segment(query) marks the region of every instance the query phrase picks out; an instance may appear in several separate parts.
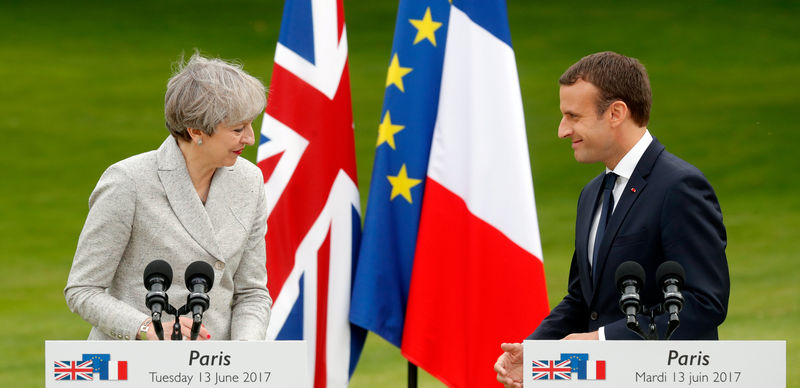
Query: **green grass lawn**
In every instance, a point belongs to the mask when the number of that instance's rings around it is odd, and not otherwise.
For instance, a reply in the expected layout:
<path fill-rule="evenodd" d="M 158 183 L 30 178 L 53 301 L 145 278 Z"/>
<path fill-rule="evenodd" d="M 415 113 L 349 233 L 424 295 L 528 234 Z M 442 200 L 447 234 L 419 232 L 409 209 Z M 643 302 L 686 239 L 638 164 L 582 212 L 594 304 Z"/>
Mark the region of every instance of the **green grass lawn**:
<path fill-rule="evenodd" d="M 545 5 L 523 0 L 513 0 L 508 7 L 525 108 L 550 302 L 554 306 L 565 293 L 577 197 L 582 185 L 601 170 L 601 165 L 577 165 L 567 142 L 555 137 L 559 117 L 557 77 L 584 54 L 609 49 L 639 58 L 649 69 L 655 96 L 650 129 L 671 151 L 703 170 L 717 191 L 728 232 L 728 257 L 733 285 L 728 316 L 719 333 L 723 339 L 787 339 L 787 386 L 800 388 L 800 347 L 796 331 L 800 317 L 797 229 L 800 225 L 800 134 L 795 121 L 800 110 L 800 2 L 676 1 L 661 4 L 637 3 L 558 2 Z M 6 329 L 0 341 L 0 387 L 42 387 L 44 339 L 84 339 L 90 327 L 66 308 L 62 292 L 87 209 L 87 198 L 103 170 L 114 161 L 157 147 L 167 134 L 163 124 L 163 93 L 173 63 L 196 48 L 206 54 L 241 61 L 247 71 L 268 83 L 282 10 L 282 1 L 210 1 L 76 2 L 4 0 L 0 6 L 0 118 L 2 181 L 0 196 L 0 254 L 4 283 L 0 299 L 0 317 Z M 345 0 L 359 180 L 365 205 L 395 20 L 397 2 Z M 352 381 L 351 387 L 404 387 L 407 367 L 398 350 L 371 335 Z M 435 387 L 443 385 L 421 372 L 420 387 Z M 243 155 L 254 162 L 256 150 L 251 146 Z"/>

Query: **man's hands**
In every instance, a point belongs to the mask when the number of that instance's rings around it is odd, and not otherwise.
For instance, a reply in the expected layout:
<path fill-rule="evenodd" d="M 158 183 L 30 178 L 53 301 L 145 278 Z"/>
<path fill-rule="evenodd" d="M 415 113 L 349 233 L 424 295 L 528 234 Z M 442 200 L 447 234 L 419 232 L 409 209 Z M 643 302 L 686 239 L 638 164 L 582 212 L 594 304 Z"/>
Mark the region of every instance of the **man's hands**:
<path fill-rule="evenodd" d="M 494 369 L 497 373 L 497 380 L 507 388 L 522 388 L 523 347 L 521 343 L 503 343 L 500 348 L 505 352 L 499 356 L 497 361 L 494 366 Z"/>
<path fill-rule="evenodd" d="M 503 343 L 500 348 L 505 352 L 500 355 L 494 365 L 494 369 L 497 374 L 497 380 L 507 388 L 522 388 L 522 382 L 523 375 L 522 371 L 523 363 L 523 346 L 519 343 Z M 587 333 L 573 333 L 566 336 L 561 340 L 599 340 L 598 330 Z"/>
<path fill-rule="evenodd" d="M 594 332 L 584 333 L 574 333 L 570 334 L 563 338 L 563 340 L 599 340 L 599 336 L 598 331 L 592 331 Z"/>

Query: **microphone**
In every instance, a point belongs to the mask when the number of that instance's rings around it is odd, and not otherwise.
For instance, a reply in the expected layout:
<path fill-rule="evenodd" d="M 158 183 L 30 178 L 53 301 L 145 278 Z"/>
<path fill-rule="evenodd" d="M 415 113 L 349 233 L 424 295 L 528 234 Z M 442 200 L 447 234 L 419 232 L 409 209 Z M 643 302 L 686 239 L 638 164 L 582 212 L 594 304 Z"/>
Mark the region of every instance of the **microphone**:
<path fill-rule="evenodd" d="M 169 308 L 167 292 L 171 284 L 173 272 L 171 267 L 165 260 L 155 260 L 147 265 L 143 273 L 143 278 L 144 286 L 148 291 L 145 302 L 148 309 L 151 311 L 154 328 L 159 339 L 163 341 L 163 327 L 161 324 L 161 315 L 165 308 Z"/>
<path fill-rule="evenodd" d="M 666 338 L 668 340 L 680 324 L 679 318 L 679 314 L 683 307 L 684 299 L 679 289 L 683 286 L 685 275 L 685 271 L 681 264 L 675 261 L 668 261 L 661 264 L 658 268 L 656 273 L 656 277 L 661 285 L 664 296 L 663 306 L 665 311 L 669 314 Z"/>
<path fill-rule="evenodd" d="M 192 313 L 193 323 L 191 330 L 191 340 L 195 340 L 198 336 L 203 314 L 209 307 L 210 303 L 210 299 L 207 293 L 211 290 L 214 280 L 214 271 L 210 264 L 200 261 L 195 261 L 188 266 L 185 273 L 185 283 L 190 292 L 187 298 L 187 308 Z"/>
<path fill-rule="evenodd" d="M 615 284 L 622 295 L 619 302 L 619 306 L 627 318 L 627 327 L 638 334 L 642 339 L 647 339 L 644 333 L 639 326 L 636 316 L 641 310 L 641 306 L 639 292 L 644 284 L 645 272 L 642 266 L 638 263 L 634 261 L 626 261 L 619 266 L 615 273 Z"/>

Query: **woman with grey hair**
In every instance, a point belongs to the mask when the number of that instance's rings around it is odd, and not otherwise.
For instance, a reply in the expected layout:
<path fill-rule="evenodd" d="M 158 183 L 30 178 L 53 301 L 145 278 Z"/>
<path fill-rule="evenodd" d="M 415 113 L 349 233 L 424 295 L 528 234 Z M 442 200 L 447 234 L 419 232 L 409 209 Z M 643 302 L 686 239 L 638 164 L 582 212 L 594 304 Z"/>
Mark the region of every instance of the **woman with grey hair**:
<path fill-rule="evenodd" d="M 168 262 L 176 276 L 175 283 L 181 283 L 186 268 L 195 261 L 207 262 L 213 269 L 213 286 L 209 292 L 210 306 L 204 313 L 199 339 L 261 340 L 265 338 L 272 300 L 267 289 L 265 237 L 267 212 L 262 173 L 258 168 L 240 156 L 245 146 L 255 144 L 252 122 L 263 110 L 266 104 L 265 89 L 261 82 L 244 72 L 239 66 L 195 54 L 168 82 L 165 98 L 165 118 L 170 134 L 158 149 L 131 157 L 112 165 L 104 172 L 89 199 L 89 212 L 78 242 L 72 266 L 64 293 L 69 308 L 91 324 L 90 340 L 126 339 L 157 339 L 156 332 L 145 302 L 146 290 L 142 282 L 144 269 L 151 261 L 159 259 Z M 186 301 L 190 291 L 181 284 L 176 284 L 168 290 L 171 303 Z M 179 319 L 182 336 L 189 336 L 193 319 L 184 316 Z M 164 314 L 164 338 L 170 338 L 172 324 Z"/>

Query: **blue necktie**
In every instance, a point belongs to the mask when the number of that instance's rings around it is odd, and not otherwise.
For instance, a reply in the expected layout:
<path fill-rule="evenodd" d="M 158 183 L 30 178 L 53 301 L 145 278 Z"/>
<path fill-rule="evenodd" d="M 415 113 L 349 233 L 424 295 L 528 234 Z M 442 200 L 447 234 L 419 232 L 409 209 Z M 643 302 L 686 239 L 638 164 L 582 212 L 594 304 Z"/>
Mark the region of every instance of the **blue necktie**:
<path fill-rule="evenodd" d="M 594 268 L 598 261 L 598 253 L 605 231 L 607 225 L 613 211 L 614 204 L 613 199 L 613 190 L 617 176 L 615 173 L 612 172 L 605 175 L 603 182 L 603 200 L 600 219 L 597 227 L 593 250 L 593 262 L 592 268 L 594 273 Z"/>

